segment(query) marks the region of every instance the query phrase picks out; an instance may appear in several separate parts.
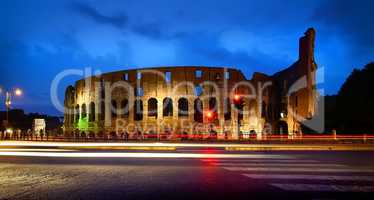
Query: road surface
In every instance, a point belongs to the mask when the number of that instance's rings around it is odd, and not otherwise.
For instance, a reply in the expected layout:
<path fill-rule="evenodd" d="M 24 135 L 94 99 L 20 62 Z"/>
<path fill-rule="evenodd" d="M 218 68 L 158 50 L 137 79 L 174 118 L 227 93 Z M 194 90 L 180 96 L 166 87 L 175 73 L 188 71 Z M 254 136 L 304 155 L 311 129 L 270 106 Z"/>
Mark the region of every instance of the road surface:
<path fill-rule="evenodd" d="M 277 199 L 374 199 L 374 152 L 360 151 L 279 151 L 264 152 L 250 151 L 230 152 L 222 150 L 191 150 L 157 151 L 89 150 L 76 150 L 72 151 L 47 147 L 41 148 L 15 148 L 9 149 L 5 147 L 0 150 L 0 199 L 164 199 L 262 199 L 266 198 Z M 12 155 L 6 154 L 12 151 Z M 78 156 L 68 156 L 73 154 Z"/>

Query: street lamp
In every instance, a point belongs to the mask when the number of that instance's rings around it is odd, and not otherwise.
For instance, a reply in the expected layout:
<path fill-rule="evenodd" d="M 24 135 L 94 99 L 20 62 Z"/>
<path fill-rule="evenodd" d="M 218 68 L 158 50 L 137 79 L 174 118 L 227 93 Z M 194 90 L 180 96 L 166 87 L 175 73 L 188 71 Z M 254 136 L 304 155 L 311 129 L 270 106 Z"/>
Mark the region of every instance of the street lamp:
<path fill-rule="evenodd" d="M 15 88 L 14 94 L 18 96 L 21 96 L 22 94 L 22 90 L 18 88 L 16 90 Z"/>
<path fill-rule="evenodd" d="M 8 126 L 9 122 L 9 111 L 12 103 L 11 98 L 12 98 L 12 94 L 14 94 L 16 96 L 21 96 L 23 92 L 22 91 L 20 88 L 15 88 L 11 90 L 5 90 L 4 89 L 0 87 L 0 94 L 4 92 L 5 91 L 5 98 L 6 114 L 6 126 Z"/>

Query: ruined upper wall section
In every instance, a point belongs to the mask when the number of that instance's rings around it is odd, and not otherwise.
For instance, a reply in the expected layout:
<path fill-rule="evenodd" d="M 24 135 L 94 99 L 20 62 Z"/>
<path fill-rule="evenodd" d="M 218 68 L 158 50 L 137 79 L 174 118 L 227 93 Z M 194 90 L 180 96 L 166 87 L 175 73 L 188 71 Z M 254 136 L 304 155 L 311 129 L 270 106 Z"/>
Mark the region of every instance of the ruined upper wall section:
<path fill-rule="evenodd" d="M 305 33 L 305 35 L 299 39 L 299 60 L 300 64 L 303 64 L 314 63 L 314 53 L 315 35 L 315 29 L 313 28 L 309 28 Z"/>
<path fill-rule="evenodd" d="M 136 83 L 137 79 L 137 74 L 138 72 L 142 74 L 141 82 L 146 81 L 149 79 L 154 79 L 155 75 L 156 74 L 152 72 L 157 72 L 160 74 L 164 74 L 167 72 L 171 72 L 171 82 L 188 81 L 199 81 L 204 80 L 209 81 L 222 80 L 224 77 L 224 72 L 228 72 L 230 75 L 229 81 L 235 81 L 247 80 L 243 73 L 241 71 L 234 68 L 222 67 L 191 66 L 179 66 L 175 67 L 172 66 L 168 67 L 155 67 L 145 68 L 131 69 L 119 71 L 104 73 L 98 76 L 89 77 L 76 81 L 76 87 L 83 83 L 86 79 L 90 78 L 94 81 L 98 81 L 101 79 L 110 82 L 114 82 L 123 80 L 125 74 L 128 79 L 127 81 L 130 83 Z M 196 71 L 201 71 L 201 77 L 197 79 L 195 75 Z M 160 75 L 159 78 L 163 78 Z"/>
<path fill-rule="evenodd" d="M 278 80 L 286 79 L 293 80 L 289 82 L 291 82 L 316 70 L 316 65 L 314 59 L 314 50 L 315 38 L 316 32 L 314 28 L 309 28 L 299 40 L 299 56 L 298 60 L 287 68 L 274 74 L 275 75 L 271 76 Z"/>

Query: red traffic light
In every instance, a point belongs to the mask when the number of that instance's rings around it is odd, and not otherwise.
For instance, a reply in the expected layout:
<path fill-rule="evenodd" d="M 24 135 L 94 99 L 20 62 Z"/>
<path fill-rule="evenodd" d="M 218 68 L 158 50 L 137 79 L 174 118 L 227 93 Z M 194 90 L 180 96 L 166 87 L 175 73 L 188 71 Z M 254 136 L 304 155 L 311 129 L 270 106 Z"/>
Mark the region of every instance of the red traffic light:
<path fill-rule="evenodd" d="M 212 118 L 213 117 L 213 113 L 210 111 L 209 110 L 206 114 L 206 115 L 208 118 Z"/>
<path fill-rule="evenodd" d="M 239 101 L 241 97 L 240 96 L 239 94 L 235 94 L 234 96 L 234 100 L 237 101 Z"/>

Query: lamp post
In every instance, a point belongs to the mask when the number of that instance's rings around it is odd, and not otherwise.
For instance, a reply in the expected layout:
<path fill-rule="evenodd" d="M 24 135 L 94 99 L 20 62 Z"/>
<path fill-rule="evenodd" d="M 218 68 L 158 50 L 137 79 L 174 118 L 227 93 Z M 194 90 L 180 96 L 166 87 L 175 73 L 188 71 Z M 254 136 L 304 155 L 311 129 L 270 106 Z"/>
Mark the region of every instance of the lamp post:
<path fill-rule="evenodd" d="M 5 93 L 5 98 L 6 114 L 6 126 L 8 126 L 9 122 L 9 111 L 11 107 L 12 101 L 11 102 L 12 94 L 14 94 L 16 96 L 21 96 L 23 92 L 22 91 L 22 90 L 18 88 L 14 88 L 16 89 L 13 89 L 9 91 L 6 90 Z M 3 91 L 2 87 L 1 89 L 0 87 L 0 93 L 4 92 Z"/>

